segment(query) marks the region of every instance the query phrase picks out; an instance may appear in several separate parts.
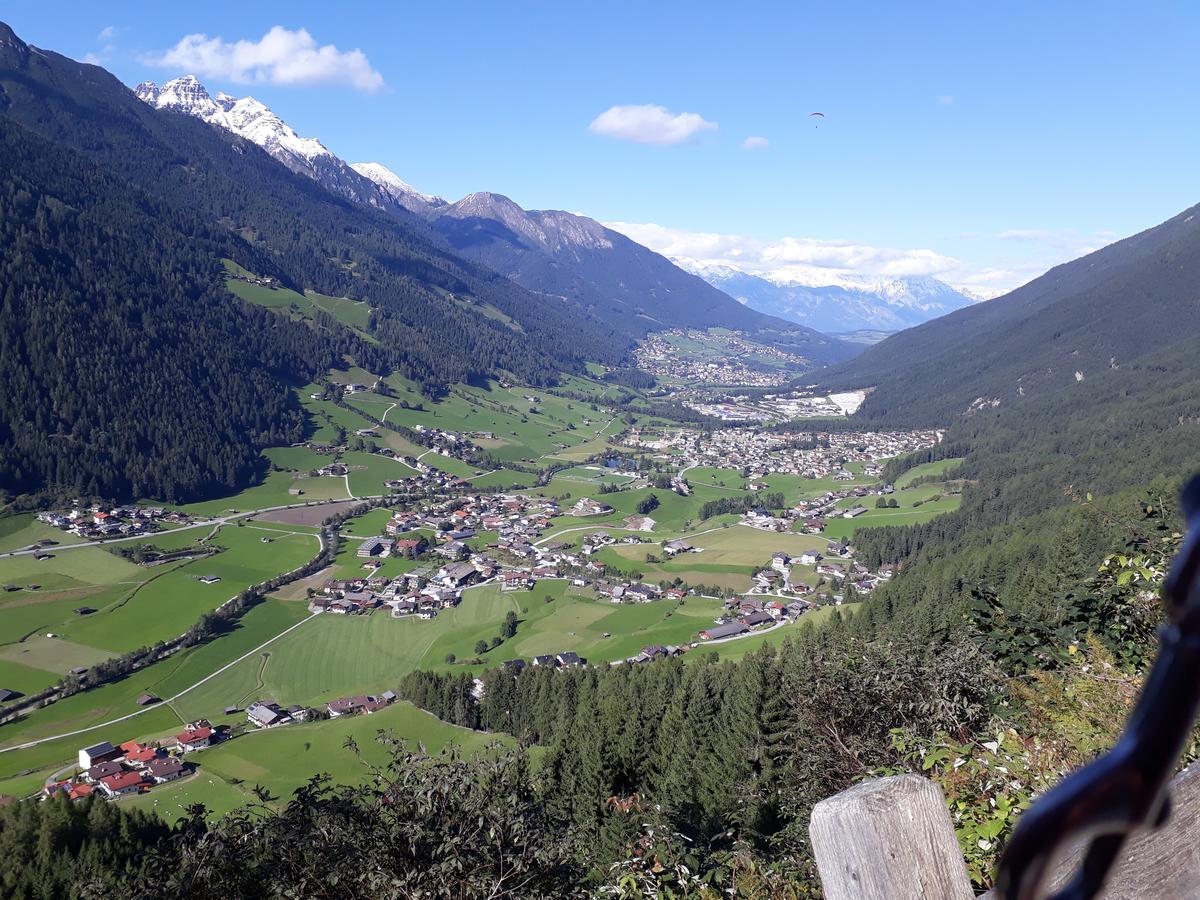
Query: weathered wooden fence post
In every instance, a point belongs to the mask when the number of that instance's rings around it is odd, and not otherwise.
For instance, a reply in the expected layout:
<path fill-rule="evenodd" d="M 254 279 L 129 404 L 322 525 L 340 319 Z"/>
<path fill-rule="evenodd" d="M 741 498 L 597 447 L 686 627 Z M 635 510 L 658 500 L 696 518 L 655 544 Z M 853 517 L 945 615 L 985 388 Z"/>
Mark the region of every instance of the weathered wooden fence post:
<path fill-rule="evenodd" d="M 867 781 L 816 804 L 810 822 L 810 835 L 826 900 L 973 900 L 974 894 L 940 787 L 917 775 L 903 775 Z"/>

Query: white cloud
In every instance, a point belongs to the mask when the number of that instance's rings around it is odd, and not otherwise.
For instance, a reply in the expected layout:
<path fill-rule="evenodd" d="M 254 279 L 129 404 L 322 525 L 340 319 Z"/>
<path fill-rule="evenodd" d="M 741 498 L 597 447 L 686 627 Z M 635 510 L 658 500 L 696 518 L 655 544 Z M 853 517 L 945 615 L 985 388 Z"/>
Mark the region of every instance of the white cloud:
<path fill-rule="evenodd" d="M 589 125 L 589 130 L 594 133 L 618 139 L 640 143 L 666 145 L 681 143 L 704 131 L 718 129 L 718 123 L 708 121 L 696 113 L 684 113 L 674 114 L 662 106 L 648 104 L 642 105 L 614 106 L 597 116 Z"/>
<path fill-rule="evenodd" d="M 770 147 L 770 142 L 766 137 L 758 136 L 748 136 L 742 143 L 742 148 L 747 150 L 760 149 L 764 149 Z"/>
<path fill-rule="evenodd" d="M 241 40 L 233 42 L 203 34 L 191 34 L 184 37 L 172 48 L 145 60 L 148 64 L 195 73 L 201 76 L 245 84 L 260 83 L 282 85 L 343 84 L 362 91 L 373 92 L 385 86 L 382 75 L 371 66 L 365 54 L 359 49 L 341 51 L 330 43 L 320 47 L 306 29 L 291 30 L 275 25 L 258 41 Z"/>
<path fill-rule="evenodd" d="M 932 276 L 978 296 L 989 297 L 1011 290 L 1043 272 L 1046 267 L 975 268 L 960 260 L 927 248 L 903 249 L 880 247 L 847 241 L 786 236 L 778 239 L 764 239 L 749 236 L 675 229 L 653 223 L 606 222 L 605 225 L 666 256 L 727 265 L 754 274 L 767 275 L 786 280 L 828 279 L 825 283 L 836 283 L 841 276 L 886 277 Z"/>
<path fill-rule="evenodd" d="M 117 33 L 117 27 L 110 25 L 104 28 L 98 33 L 97 38 L 100 41 L 108 41 L 115 37 Z"/>
<path fill-rule="evenodd" d="M 936 104 L 946 106 L 953 105 L 955 102 L 955 97 L 952 95 L 941 95 L 936 98 Z"/>

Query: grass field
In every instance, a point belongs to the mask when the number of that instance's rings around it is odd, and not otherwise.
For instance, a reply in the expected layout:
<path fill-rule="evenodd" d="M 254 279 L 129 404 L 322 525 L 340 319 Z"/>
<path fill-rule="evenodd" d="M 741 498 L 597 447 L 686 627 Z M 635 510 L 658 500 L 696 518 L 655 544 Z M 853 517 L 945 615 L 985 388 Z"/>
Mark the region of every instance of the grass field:
<path fill-rule="evenodd" d="M 43 539 L 62 540 L 64 532 L 54 527 L 37 521 L 33 512 L 0 517 L 0 553 L 21 549 Z"/>
<path fill-rule="evenodd" d="M 897 478 L 894 486 L 898 489 L 906 487 L 918 478 L 943 475 L 957 467 L 963 462 L 962 458 L 949 458 L 919 465 L 909 470 Z"/>
<path fill-rule="evenodd" d="M 374 342 L 374 338 L 368 332 L 370 310 L 366 302 L 328 296 L 313 292 L 298 293 L 286 288 L 274 288 L 250 283 L 233 278 L 226 278 L 226 284 L 230 291 L 245 301 L 279 311 L 293 319 L 313 322 L 319 313 L 326 313 L 367 340 Z M 244 276 L 251 274 L 226 259 L 226 269 L 232 273 Z"/>
<path fill-rule="evenodd" d="M 338 783 L 363 783 L 371 778 L 371 767 L 386 766 L 389 750 L 378 741 L 380 731 L 405 739 L 413 750 L 420 744 L 432 755 L 454 745 L 468 755 L 482 750 L 494 742 L 512 744 L 511 738 L 479 733 L 449 725 L 406 703 L 398 703 L 370 716 L 343 717 L 333 721 L 299 724 L 246 734 L 218 746 L 188 756 L 199 768 L 194 777 L 118 801 L 123 806 L 153 810 L 169 822 L 179 818 L 190 803 L 202 802 L 214 816 L 257 800 L 251 792 L 256 784 L 265 787 L 281 802 L 287 802 L 292 792 L 315 774 L 336 772 Z M 355 742 L 359 753 L 346 748 L 347 739 Z"/>
<path fill-rule="evenodd" d="M 823 550 L 827 542 L 824 537 L 787 533 L 773 533 L 738 525 L 734 525 L 688 539 L 695 547 L 703 548 L 703 552 L 681 554 L 672 559 L 664 559 L 660 544 L 621 545 L 606 547 L 596 555 L 599 560 L 620 570 L 638 572 L 651 582 L 681 578 L 685 583 L 714 585 L 740 591 L 748 590 L 752 584 L 751 575 L 768 564 L 772 553 L 781 550 L 796 557 L 806 550 Z M 652 554 L 663 561 L 651 564 L 645 560 L 646 554 Z M 794 565 L 793 572 L 797 579 L 806 570 Z"/>
<path fill-rule="evenodd" d="M 838 502 L 837 508 L 846 508 L 859 504 L 868 506 L 868 511 L 853 519 L 837 518 L 827 518 L 824 536 L 831 538 L 850 538 L 858 528 L 895 525 L 909 525 L 927 522 L 939 515 L 957 508 L 961 501 L 960 482 L 922 484 L 915 488 L 900 488 L 888 498 L 897 500 L 899 508 L 874 508 L 875 497 L 862 500 L 849 499 Z"/>
<path fill-rule="evenodd" d="M 95 728 L 78 736 L 52 741 L 30 748 L 0 753 L 0 793 L 12 793 L 5 780 L 25 773 L 59 766 L 73 757 L 80 746 L 102 740 L 122 741 L 134 738 L 160 737 L 174 732 L 184 720 L 171 704 L 144 708 L 136 706 L 136 698 L 145 691 L 166 698 L 186 689 L 208 675 L 308 616 L 304 605 L 269 599 L 249 610 L 229 631 L 203 644 L 188 649 L 119 680 L 34 711 L 18 721 L 0 726 L 0 748 L 16 747 L 31 740 L 76 730 Z M 135 712 L 137 716 L 117 725 L 95 729 L 100 723 Z M 205 708 L 196 714 L 218 719 L 224 705 Z"/>
<path fill-rule="evenodd" d="M 540 583 L 533 592 L 502 593 L 495 585 L 469 589 L 459 607 L 443 611 L 431 622 L 413 618 L 393 619 L 382 611 L 368 617 L 324 615 L 268 647 L 269 656 L 255 655 L 228 670 L 175 703 L 184 718 L 269 695 L 284 703 L 321 703 L 339 696 L 394 688 L 402 676 L 417 669 L 446 669 L 448 653 L 463 661 L 472 657 L 477 640 L 491 641 L 509 610 L 521 619 L 516 636 L 484 655 L 484 669 L 507 659 L 573 650 L 598 663 L 630 657 L 649 643 L 687 643 L 720 612 L 720 602 L 694 597 L 682 605 L 667 602 L 621 605 L 597 599 L 592 592 L 580 593 L 560 580 Z"/>
<path fill-rule="evenodd" d="M 27 693 L 50 685 L 72 668 L 89 666 L 115 655 L 176 637 L 192 626 L 204 612 L 210 611 L 249 586 L 299 566 L 318 552 L 316 534 L 288 533 L 277 528 L 223 526 L 208 544 L 223 551 L 209 557 L 148 567 L 136 566 L 104 548 L 88 547 L 55 553 L 50 560 L 37 560 L 33 555 L 0 559 L 0 581 L 24 585 L 22 590 L 0 594 L 0 663 L 20 666 L 10 672 L 20 684 L 4 685 Z M 195 529 L 147 538 L 165 550 L 189 546 L 207 533 Z M 97 610 L 89 615 L 79 616 L 72 611 L 84 604 Z M 214 584 L 201 584 L 200 575 L 217 575 L 221 580 Z M 27 587 L 34 583 L 42 585 L 35 591 Z M 43 682 L 34 684 L 38 670 Z"/>

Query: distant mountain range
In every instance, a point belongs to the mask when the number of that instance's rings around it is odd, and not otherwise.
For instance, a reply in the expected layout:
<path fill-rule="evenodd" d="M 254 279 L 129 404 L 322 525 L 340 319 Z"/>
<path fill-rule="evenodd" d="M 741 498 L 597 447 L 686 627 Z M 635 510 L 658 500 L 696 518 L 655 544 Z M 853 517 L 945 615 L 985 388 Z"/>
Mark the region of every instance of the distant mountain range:
<path fill-rule="evenodd" d="M 310 177 L 335 194 L 422 219 L 460 255 L 491 268 L 531 291 L 568 301 L 583 312 L 635 337 L 661 329 L 724 327 L 745 331 L 761 341 L 788 349 L 820 365 L 848 358 L 862 345 L 830 338 L 793 317 L 777 318 L 737 302 L 720 289 L 674 265 L 670 260 L 589 218 L 558 210 L 526 210 L 502 194 L 475 192 L 454 203 L 422 192 L 378 162 L 347 163 L 328 150 L 318 139 L 302 137 L 252 96 L 238 99 L 222 93 L 212 96 L 194 76 L 186 75 L 160 86 L 147 81 L 134 89 L 138 97 L 154 107 L 189 114 L 253 141 L 294 172 Z"/>
<path fill-rule="evenodd" d="M 844 274 L 823 268 L 791 266 L 764 273 L 752 273 L 727 264 L 686 258 L 674 258 L 673 262 L 757 311 L 833 334 L 864 331 L 896 332 L 930 320 L 975 303 L 978 299 L 933 277 L 868 277 Z"/>

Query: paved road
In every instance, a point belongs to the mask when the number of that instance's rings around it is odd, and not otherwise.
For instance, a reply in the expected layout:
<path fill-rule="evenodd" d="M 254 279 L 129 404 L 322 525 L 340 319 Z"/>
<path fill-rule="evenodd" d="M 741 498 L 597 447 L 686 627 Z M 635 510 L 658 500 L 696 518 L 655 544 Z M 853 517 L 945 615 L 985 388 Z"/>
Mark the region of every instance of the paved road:
<path fill-rule="evenodd" d="M 218 528 L 240 518 L 248 518 L 265 512 L 324 505 L 348 501 L 335 499 L 313 503 L 300 503 L 280 505 L 244 511 L 233 512 L 223 516 L 197 521 L 191 524 L 165 531 L 124 537 L 90 541 L 71 544 L 59 544 L 45 547 L 31 548 L 0 553 L 0 559 L 46 552 L 55 553 L 62 551 L 97 546 L 104 546 L 134 541 L 144 541 L 160 534 L 164 535 L 202 527 Z M 355 500 L 367 500 L 380 499 L 388 495 L 373 495 L 349 498 Z"/>

